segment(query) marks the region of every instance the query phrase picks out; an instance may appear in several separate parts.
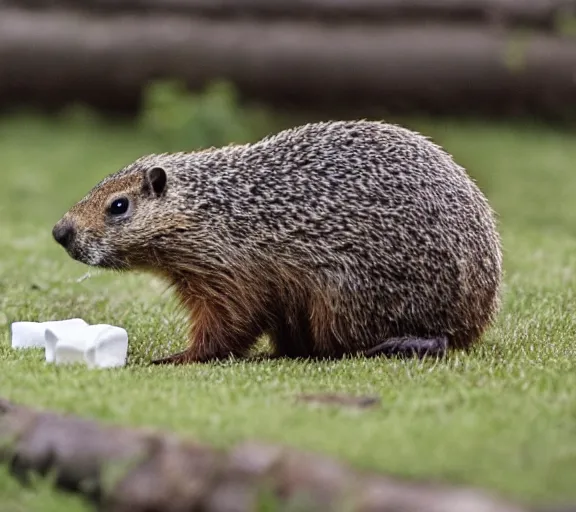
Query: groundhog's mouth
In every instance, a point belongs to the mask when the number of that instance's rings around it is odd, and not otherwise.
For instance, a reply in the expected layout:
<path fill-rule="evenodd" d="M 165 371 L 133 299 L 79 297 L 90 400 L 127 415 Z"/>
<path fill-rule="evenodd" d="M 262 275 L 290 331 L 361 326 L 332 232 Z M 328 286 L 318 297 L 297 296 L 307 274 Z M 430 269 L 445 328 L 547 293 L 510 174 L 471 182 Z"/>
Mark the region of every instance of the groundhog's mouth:
<path fill-rule="evenodd" d="M 81 247 L 74 243 L 65 248 L 66 251 L 70 257 L 76 261 L 92 266 L 97 266 L 98 260 L 88 253 L 81 248 Z"/>
<path fill-rule="evenodd" d="M 66 250 L 70 257 L 76 261 L 94 267 L 113 270 L 126 270 L 130 267 L 125 260 L 117 255 L 113 254 L 101 247 L 87 249 L 86 247 L 76 241 L 69 244 Z"/>
<path fill-rule="evenodd" d="M 127 270 L 131 267 L 128 263 L 120 258 L 114 257 L 109 256 L 111 255 L 93 254 L 88 255 L 84 255 L 79 261 L 91 266 L 104 269 L 118 271 Z"/>

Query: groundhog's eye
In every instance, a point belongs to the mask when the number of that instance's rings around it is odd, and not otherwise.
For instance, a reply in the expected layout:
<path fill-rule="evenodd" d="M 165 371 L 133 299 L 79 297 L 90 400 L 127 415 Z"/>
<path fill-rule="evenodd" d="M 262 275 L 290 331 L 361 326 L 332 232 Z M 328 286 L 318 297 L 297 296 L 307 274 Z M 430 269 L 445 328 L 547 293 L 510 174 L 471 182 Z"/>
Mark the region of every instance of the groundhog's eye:
<path fill-rule="evenodd" d="M 109 211 L 111 215 L 121 215 L 127 212 L 129 205 L 129 200 L 124 197 L 113 200 L 115 201 L 110 204 Z"/>

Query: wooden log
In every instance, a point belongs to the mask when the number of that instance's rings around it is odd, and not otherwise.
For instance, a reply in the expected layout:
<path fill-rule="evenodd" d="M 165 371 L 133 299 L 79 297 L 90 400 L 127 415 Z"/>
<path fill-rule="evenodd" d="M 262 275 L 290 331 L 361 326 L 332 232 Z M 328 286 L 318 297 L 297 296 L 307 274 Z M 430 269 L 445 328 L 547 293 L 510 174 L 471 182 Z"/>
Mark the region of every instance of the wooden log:
<path fill-rule="evenodd" d="M 76 0 L 0 0 L 0 5 L 34 9 L 44 9 L 61 8 L 69 10 L 84 10 L 110 14 L 122 12 L 144 13 L 179 14 L 231 19 L 236 17 L 267 18 L 314 19 L 324 21 L 343 20 L 348 23 L 352 20 L 374 23 L 423 20 L 483 21 L 497 21 L 508 24 L 518 24 L 537 27 L 554 27 L 556 17 L 564 15 L 576 15 L 576 0 L 302 0 L 84 0 L 80 2 Z"/>
<path fill-rule="evenodd" d="M 336 109 L 383 105 L 389 113 L 417 112 L 501 115 L 518 112 L 563 117 L 576 103 L 576 40 L 536 32 L 528 36 L 485 27 L 436 24 L 391 26 L 386 29 L 356 25 L 336 27 L 304 22 L 211 21 L 199 18 L 123 15 L 107 18 L 69 12 L 46 12 L 3 9 L 0 13 L 0 103 L 13 105 L 17 100 L 42 104 L 82 101 L 104 108 L 124 110 L 137 107 L 141 91 L 151 79 L 166 78 L 182 79 L 191 89 L 200 89 L 213 80 L 228 80 L 237 86 L 242 96 L 268 102 L 275 106 Z"/>
<path fill-rule="evenodd" d="M 403 481 L 376 473 L 360 472 L 330 458 L 281 446 L 256 442 L 246 442 L 226 450 L 218 450 L 206 445 L 177 438 L 170 434 L 105 425 L 78 417 L 34 410 L 0 399 L 0 462 L 8 466 L 12 475 L 25 485 L 29 483 L 31 474 L 52 475 L 58 488 L 81 495 L 100 510 L 110 512 L 135 512 L 157 510 L 172 512 L 191 510 L 206 512 L 240 512 L 256 510 L 258 501 L 265 497 L 277 504 L 277 510 L 374 512 L 388 510 L 443 512 L 527 512 L 524 507 L 500 499 L 479 490 L 429 483 Z"/>

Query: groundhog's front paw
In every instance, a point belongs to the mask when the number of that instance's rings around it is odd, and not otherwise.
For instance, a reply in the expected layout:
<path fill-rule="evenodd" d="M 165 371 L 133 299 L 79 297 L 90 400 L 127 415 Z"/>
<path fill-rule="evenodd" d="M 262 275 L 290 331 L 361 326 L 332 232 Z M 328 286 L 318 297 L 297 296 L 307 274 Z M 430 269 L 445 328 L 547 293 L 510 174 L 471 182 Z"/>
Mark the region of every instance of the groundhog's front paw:
<path fill-rule="evenodd" d="M 153 365 L 174 365 L 187 364 L 193 362 L 195 359 L 190 351 L 181 351 L 183 352 L 176 353 L 169 356 L 157 359 L 152 360 L 151 363 Z"/>

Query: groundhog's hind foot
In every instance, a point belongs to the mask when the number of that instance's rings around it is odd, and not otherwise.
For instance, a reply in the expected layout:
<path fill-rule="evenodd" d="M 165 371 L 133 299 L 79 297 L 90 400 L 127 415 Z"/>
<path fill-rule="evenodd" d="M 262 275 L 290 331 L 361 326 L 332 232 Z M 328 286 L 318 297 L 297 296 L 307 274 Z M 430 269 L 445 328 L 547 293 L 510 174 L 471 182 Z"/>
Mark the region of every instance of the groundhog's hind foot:
<path fill-rule="evenodd" d="M 389 338 L 384 342 L 363 352 L 366 357 L 372 357 L 382 355 L 390 357 L 394 356 L 401 357 L 416 357 L 420 358 L 427 357 L 442 357 L 447 352 L 448 346 L 448 340 L 446 336 L 441 336 L 432 338 L 404 337 Z"/>

